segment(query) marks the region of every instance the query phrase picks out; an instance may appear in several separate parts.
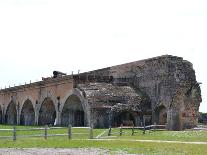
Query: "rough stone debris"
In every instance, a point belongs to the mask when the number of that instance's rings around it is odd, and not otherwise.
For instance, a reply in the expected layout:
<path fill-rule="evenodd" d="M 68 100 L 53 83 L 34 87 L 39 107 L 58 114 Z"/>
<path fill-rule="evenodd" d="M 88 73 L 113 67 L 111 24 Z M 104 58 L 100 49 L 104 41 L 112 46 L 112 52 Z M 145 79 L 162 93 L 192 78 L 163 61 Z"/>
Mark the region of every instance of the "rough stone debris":
<path fill-rule="evenodd" d="M 66 125 L 71 124 L 74 126 L 87 126 L 91 125 L 102 128 L 111 126 L 130 125 L 141 126 L 145 119 L 145 124 L 152 124 L 155 122 L 158 124 L 166 124 L 168 130 L 181 130 L 194 127 L 197 123 L 198 117 L 198 111 L 201 100 L 201 92 L 199 84 L 196 80 L 195 72 L 192 65 L 189 61 L 183 60 L 183 58 L 169 55 L 165 55 L 144 60 L 129 63 L 105 68 L 83 73 L 71 75 L 67 75 L 56 71 L 53 77 L 45 78 L 38 82 L 7 88 L 0 90 L 0 119 L 1 123 L 12 124 L 19 124 L 28 125 L 39 124 Z"/>

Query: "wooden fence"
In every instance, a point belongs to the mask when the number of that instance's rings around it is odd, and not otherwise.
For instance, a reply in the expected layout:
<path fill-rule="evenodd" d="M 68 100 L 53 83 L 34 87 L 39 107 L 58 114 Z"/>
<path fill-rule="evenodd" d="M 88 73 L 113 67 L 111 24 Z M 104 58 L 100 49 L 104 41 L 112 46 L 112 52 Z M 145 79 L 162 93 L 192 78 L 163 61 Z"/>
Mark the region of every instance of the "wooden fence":
<path fill-rule="evenodd" d="M 125 126 L 121 125 L 119 128 L 119 131 L 117 132 L 112 132 L 112 128 L 110 127 L 109 126 L 108 132 L 108 136 L 115 135 L 123 136 L 121 135 L 127 133 L 127 134 L 131 133 L 132 137 L 135 133 L 139 133 L 135 130 L 142 130 L 144 135 L 145 133 L 145 131 L 148 130 L 154 131 L 161 130 L 165 130 L 166 126 L 164 125 L 157 125 L 155 122 L 154 125 L 143 126 L 133 127 L 135 126 L 129 127 L 131 126 Z M 131 130 L 131 132 L 128 131 Z M 127 128 L 127 132 L 126 130 Z M 126 131 L 123 131 L 124 130 Z"/>
<path fill-rule="evenodd" d="M 72 139 L 73 136 L 78 135 L 88 135 L 89 140 L 90 139 L 93 139 L 93 127 L 73 127 L 70 125 L 67 127 L 49 127 L 46 125 L 47 126 L 36 128 L 18 129 L 17 130 L 16 126 L 13 126 L 13 129 L 0 129 L 0 133 L 3 132 L 7 132 L 7 134 L 10 130 L 11 135 L 4 136 L 0 136 L 0 139 L 13 139 L 13 141 L 15 141 L 20 138 L 40 137 L 42 137 L 45 139 L 49 138 L 47 137 L 62 136 L 67 136 L 68 139 Z M 144 135 L 145 133 L 145 131 L 150 130 L 154 131 L 161 130 L 165 130 L 165 125 L 157 125 L 155 122 L 154 125 L 142 126 L 135 127 L 133 126 L 124 126 L 122 125 L 118 128 L 115 128 L 116 130 L 116 132 L 112 132 L 112 128 L 113 130 L 115 129 L 110 127 L 109 126 L 108 133 L 107 133 L 107 130 L 106 130 L 95 138 L 103 138 L 103 135 L 107 135 L 108 138 L 108 136 L 117 135 L 121 136 L 124 134 L 131 134 L 132 136 L 137 133 L 138 133 L 138 130 L 141 130 Z M 61 129 L 68 129 L 64 132 L 66 133 L 58 133 L 52 134 L 47 132 L 50 130 L 52 130 L 53 128 L 54 130 Z M 41 133 L 39 134 L 22 134 L 22 131 L 41 131 Z M 77 128 L 88 129 L 88 132 L 72 132 L 72 129 L 76 129 Z"/>
<path fill-rule="evenodd" d="M 15 140 L 16 142 L 17 138 L 22 138 L 39 137 L 43 137 L 45 139 L 49 138 L 47 137 L 60 136 L 67 136 L 69 140 L 70 139 L 71 139 L 73 135 L 77 134 L 81 135 L 82 134 L 88 134 L 88 138 L 91 139 L 93 139 L 93 127 L 73 127 L 70 125 L 67 127 L 48 127 L 46 124 L 46 126 L 38 128 L 19 129 L 16 128 L 16 126 L 13 126 L 13 129 L 0 129 L 0 132 L 6 132 L 11 131 L 11 135 L 9 136 L 0 136 L 0 139 L 13 139 L 14 142 Z M 50 129 L 67 129 L 67 133 L 59 134 L 48 134 L 48 130 L 52 130 Z M 21 135 L 17 133 L 21 131 L 42 131 L 42 133 L 40 134 L 31 134 Z M 76 129 L 77 128 L 82 128 L 89 129 L 88 132 L 89 133 L 82 133 L 78 132 L 74 133 L 73 134 L 72 129 Z"/>

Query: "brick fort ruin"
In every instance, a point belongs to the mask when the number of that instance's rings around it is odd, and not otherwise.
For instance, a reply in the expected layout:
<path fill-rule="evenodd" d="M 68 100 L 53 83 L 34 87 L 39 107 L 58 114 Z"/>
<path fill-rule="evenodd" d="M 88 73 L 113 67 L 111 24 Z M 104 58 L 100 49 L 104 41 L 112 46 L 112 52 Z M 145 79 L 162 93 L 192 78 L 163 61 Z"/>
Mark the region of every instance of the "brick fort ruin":
<path fill-rule="evenodd" d="M 195 72 L 191 63 L 180 57 L 165 55 L 162 56 L 101 69 L 83 73 L 71 75 L 66 75 L 57 71 L 53 72 L 53 77 L 47 78 L 42 78 L 42 81 L 32 83 L 3 89 L 0 90 L 0 123 L 6 124 L 39 125 L 52 124 L 66 126 L 71 123 L 74 126 L 87 126 L 92 125 L 98 128 L 106 128 L 110 126 L 131 125 L 140 126 L 145 119 L 146 126 L 155 122 L 158 124 L 166 124 L 167 129 L 172 130 L 181 130 L 194 127 L 197 123 L 199 106 L 201 101 L 201 92 L 199 84 L 196 80 Z"/>

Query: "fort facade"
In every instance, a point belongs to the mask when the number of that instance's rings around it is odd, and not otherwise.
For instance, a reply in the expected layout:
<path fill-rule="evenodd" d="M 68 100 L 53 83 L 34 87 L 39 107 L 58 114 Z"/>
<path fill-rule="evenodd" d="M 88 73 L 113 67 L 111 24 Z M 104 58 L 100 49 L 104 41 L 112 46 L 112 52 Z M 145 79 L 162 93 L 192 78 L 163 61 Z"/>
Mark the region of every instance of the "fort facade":
<path fill-rule="evenodd" d="M 47 78 L 42 78 L 42 81 L 32 83 L 8 88 L 0 90 L 0 123 L 9 124 L 34 125 L 40 125 L 51 124 L 67 126 L 69 123 L 73 126 L 86 126 L 93 125 L 94 127 L 105 128 L 110 126 L 131 125 L 139 126 L 145 124 L 151 124 L 155 122 L 158 124 L 166 124 L 167 129 L 172 130 L 181 130 L 194 127 L 197 123 L 199 106 L 201 101 L 201 92 L 199 84 L 196 80 L 195 72 L 191 63 L 180 57 L 166 55 L 157 57 L 115 66 L 105 68 L 88 72 L 72 75 L 65 75 L 59 72 L 54 72 L 53 77 Z"/>

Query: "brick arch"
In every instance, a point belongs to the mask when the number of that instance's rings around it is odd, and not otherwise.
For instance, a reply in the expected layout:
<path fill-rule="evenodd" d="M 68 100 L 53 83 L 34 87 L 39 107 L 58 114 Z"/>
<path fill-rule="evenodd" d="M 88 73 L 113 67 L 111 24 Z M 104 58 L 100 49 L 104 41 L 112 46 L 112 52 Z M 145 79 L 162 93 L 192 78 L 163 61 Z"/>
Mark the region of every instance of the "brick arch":
<path fill-rule="evenodd" d="M 78 112 L 83 113 L 80 111 L 82 111 L 85 113 L 75 116 L 79 118 L 79 115 L 80 117 L 81 118 L 85 120 L 81 120 L 85 123 L 79 123 L 81 124 L 76 123 L 73 125 L 78 126 L 76 125 L 85 126 L 88 124 L 89 124 L 89 106 L 87 102 L 87 99 L 84 98 L 80 90 L 76 88 L 75 89 L 68 91 L 67 95 L 61 100 L 60 111 L 59 109 L 61 118 L 61 124 L 66 125 L 66 121 L 62 122 L 64 118 L 62 118 L 63 116 L 64 109 L 67 103 L 67 106 L 70 106 L 71 104 L 72 103 L 68 103 L 71 97 L 76 98 L 76 101 L 79 100 L 79 105 L 80 103 L 79 107 L 78 104 L 75 109 L 74 108 L 75 105 L 73 103 L 73 110 L 76 110 L 76 112 Z M 80 116 L 80 115 L 84 115 L 84 117 Z"/>
<path fill-rule="evenodd" d="M 82 104 L 80 100 L 77 95 L 72 94 L 74 95 L 69 96 L 65 103 L 64 104 L 61 114 L 61 124 L 67 126 L 65 125 L 71 124 L 73 126 L 84 126 L 85 122 L 84 111 Z"/>
<path fill-rule="evenodd" d="M 35 123 L 35 110 L 34 105 L 33 105 L 31 100 L 29 99 L 28 99 L 25 101 L 24 102 L 21 108 L 20 115 L 20 124 L 23 125 L 34 125 Z"/>
<path fill-rule="evenodd" d="M 31 101 L 32 105 L 35 111 L 35 101 L 31 96 L 27 96 L 25 97 L 24 98 L 21 102 L 20 107 L 20 112 L 21 112 L 24 105 L 27 100 Z"/>
<path fill-rule="evenodd" d="M 6 115 L 6 112 L 8 108 L 8 107 L 12 101 L 16 106 L 16 102 L 12 99 L 8 100 L 4 103 L 6 103 L 3 108 L 4 108 L 5 113 Z M 17 109 L 16 108 L 16 110 L 17 110 Z"/>
<path fill-rule="evenodd" d="M 40 109 L 39 107 L 38 123 L 40 125 L 52 124 L 52 126 L 55 122 L 57 116 L 57 112 L 56 107 L 54 100 L 53 101 L 50 97 L 46 97 L 41 104 Z"/>
<path fill-rule="evenodd" d="M 11 100 L 7 106 L 6 105 L 5 118 L 5 123 L 8 124 L 14 125 L 17 124 L 17 111 L 15 102 Z"/>
<path fill-rule="evenodd" d="M 44 101 L 49 98 L 53 103 L 55 107 L 56 113 L 58 110 L 56 103 L 57 99 L 53 93 L 51 92 L 42 96 L 39 102 L 39 106 L 37 107 L 37 111 L 38 113 Z"/>
<path fill-rule="evenodd" d="M 71 95 L 74 95 L 78 97 L 79 98 L 84 109 L 88 106 L 87 105 L 85 101 L 86 100 L 83 96 L 80 90 L 76 88 L 75 89 L 68 91 L 67 94 L 61 101 L 62 104 L 60 106 L 60 110 L 58 111 L 62 112 L 63 107 L 67 100 Z"/>

